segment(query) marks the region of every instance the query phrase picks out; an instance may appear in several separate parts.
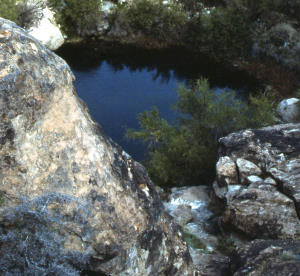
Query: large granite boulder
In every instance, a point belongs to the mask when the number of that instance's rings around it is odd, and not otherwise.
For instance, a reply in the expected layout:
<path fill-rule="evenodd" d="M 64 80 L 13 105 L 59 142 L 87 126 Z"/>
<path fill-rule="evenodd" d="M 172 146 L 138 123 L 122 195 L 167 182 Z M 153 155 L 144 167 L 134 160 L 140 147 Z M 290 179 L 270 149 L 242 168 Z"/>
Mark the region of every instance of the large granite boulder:
<path fill-rule="evenodd" d="M 85 105 L 79 100 L 73 86 L 74 77 L 66 63 L 23 30 L 11 22 L 0 18 L 0 213 L 0 275 L 78 275 L 82 270 L 113 275 L 189 275 L 191 271 L 191 259 L 180 228 L 164 211 L 163 206 L 144 168 L 129 156 L 109 138 L 104 135 L 99 127 L 91 118 Z"/>
<path fill-rule="evenodd" d="M 300 124 L 284 124 L 253 130 L 247 130 L 234 133 L 220 139 L 219 160 L 217 164 L 217 180 L 213 185 L 216 195 L 226 203 L 226 209 L 223 215 L 223 221 L 254 238 L 278 238 L 283 239 L 288 238 L 295 239 L 299 239 L 300 235 L 300 224 L 299 220 L 300 208 Z"/>
<path fill-rule="evenodd" d="M 248 275 L 258 275 L 295 276 L 300 275 L 300 242 L 288 240 L 284 241 L 280 240 L 255 240 L 235 250 L 231 257 L 231 275 L 237 276 Z"/>

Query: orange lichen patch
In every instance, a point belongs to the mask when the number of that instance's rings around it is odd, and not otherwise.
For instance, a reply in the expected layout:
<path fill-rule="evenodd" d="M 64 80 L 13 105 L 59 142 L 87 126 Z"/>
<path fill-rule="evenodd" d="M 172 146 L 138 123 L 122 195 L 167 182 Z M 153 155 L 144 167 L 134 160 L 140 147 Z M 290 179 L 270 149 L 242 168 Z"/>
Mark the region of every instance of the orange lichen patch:
<path fill-rule="evenodd" d="M 2 38 L 10 36 L 11 33 L 8 31 L 6 31 L 0 30 L 0 38 Z"/>

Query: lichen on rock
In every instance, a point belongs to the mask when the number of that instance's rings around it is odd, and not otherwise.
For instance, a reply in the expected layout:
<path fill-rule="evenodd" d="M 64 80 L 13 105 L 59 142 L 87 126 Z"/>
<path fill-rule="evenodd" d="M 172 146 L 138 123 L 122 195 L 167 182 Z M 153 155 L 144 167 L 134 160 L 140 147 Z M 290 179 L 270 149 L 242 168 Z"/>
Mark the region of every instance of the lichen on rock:
<path fill-rule="evenodd" d="M 100 128 L 91 118 L 85 105 L 79 100 L 73 86 L 74 76 L 65 62 L 12 22 L 0 18 L 0 190 L 4 197 L 0 209 L 0 244 L 1 273 L 19 273 L 24 270 L 31 275 L 42 269 L 44 273 L 52 273 L 54 268 L 67 270 L 56 270 L 65 275 L 75 275 L 84 270 L 115 275 L 187 275 L 192 271 L 191 259 L 186 245 L 182 238 L 181 228 L 164 212 L 163 206 L 143 166 L 136 162 L 108 137 L 105 136 Z M 16 259 L 20 260 L 20 256 L 28 256 L 14 265 L 12 260 Z"/>
<path fill-rule="evenodd" d="M 259 129 L 245 130 L 231 134 L 220 139 L 219 158 L 217 169 L 217 180 L 213 185 L 216 195 L 226 203 L 226 209 L 222 218 L 224 222 L 233 226 L 238 230 L 243 232 L 253 238 L 293 239 L 297 240 L 300 236 L 300 225 L 299 220 L 300 208 L 300 176 L 299 172 L 300 160 L 300 124 L 282 124 Z M 234 162 L 238 169 L 234 171 Z M 232 169 L 228 171 L 228 163 Z"/>

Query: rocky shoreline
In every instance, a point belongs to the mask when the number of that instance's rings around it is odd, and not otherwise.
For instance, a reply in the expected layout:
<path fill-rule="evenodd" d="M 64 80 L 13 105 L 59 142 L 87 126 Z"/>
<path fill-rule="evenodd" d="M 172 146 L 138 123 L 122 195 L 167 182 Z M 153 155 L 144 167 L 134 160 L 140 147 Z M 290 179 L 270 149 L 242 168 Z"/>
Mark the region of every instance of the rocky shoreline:
<path fill-rule="evenodd" d="M 0 118 L 0 248 L 0 270 L 2 274 L 19 273 L 26 267 L 28 273 L 49 273 L 69 275 L 78 275 L 82 270 L 113 275 L 190 275 L 197 270 L 200 275 L 279 275 L 299 275 L 300 237 L 300 123 L 276 125 L 260 129 L 236 132 L 220 139 L 218 162 L 216 166 L 217 178 L 212 187 L 194 187 L 174 189 L 168 200 L 163 204 L 145 170 L 108 137 L 104 135 L 98 125 L 91 119 L 87 109 L 77 96 L 73 86 L 74 77 L 67 64 L 22 29 L 9 21 L 0 18 Z M 216 248 L 221 243 L 217 238 L 226 235 L 226 228 L 232 228 L 248 237 L 251 241 L 235 241 L 229 257 Z M 214 215 L 211 205 L 213 193 L 223 203 L 224 209 L 218 215 Z M 183 235 L 195 245 L 189 250 Z"/>
<path fill-rule="evenodd" d="M 288 17 L 275 12 L 265 17 L 265 22 L 260 19 L 251 23 L 252 25 L 251 52 L 247 58 L 235 58 L 229 61 L 233 65 L 245 70 L 256 78 L 263 82 L 266 88 L 271 88 L 283 96 L 291 96 L 299 86 L 299 74 L 300 70 L 299 57 L 299 48 L 300 38 L 298 25 Z M 77 31 L 77 39 L 71 39 L 62 34 L 62 27 L 55 22 L 55 15 L 57 12 L 53 6 L 49 9 L 51 2 L 43 0 L 43 9 L 35 11 L 41 15 L 31 17 L 39 19 L 32 22 L 26 27 L 29 33 L 38 39 L 51 50 L 57 50 L 64 42 L 64 40 L 79 43 L 93 40 L 98 41 L 100 46 L 101 41 L 113 42 L 122 45 L 135 45 L 147 49 L 154 49 L 183 46 L 190 51 L 211 54 L 205 45 L 196 46 L 195 43 L 189 43 L 182 37 L 177 39 L 163 40 L 159 37 L 148 36 L 139 31 L 134 30 L 127 24 L 123 14 L 116 12 L 118 5 L 124 7 L 130 7 L 133 1 L 103 1 L 101 4 L 101 19 L 91 23 L 89 27 L 85 27 Z M 171 5 L 170 8 L 183 5 L 175 1 L 163 1 L 163 5 Z M 204 5 L 200 11 L 208 15 L 216 7 L 207 7 Z M 196 16 L 199 12 L 194 15 L 192 11 L 186 11 L 186 17 L 189 13 L 191 17 Z M 225 4 L 234 6 L 238 4 L 230 0 Z M 273 20 L 277 16 L 281 19 Z M 280 74 L 281 78 L 276 77 Z M 31 1 L 35 4 L 35 0 Z"/>

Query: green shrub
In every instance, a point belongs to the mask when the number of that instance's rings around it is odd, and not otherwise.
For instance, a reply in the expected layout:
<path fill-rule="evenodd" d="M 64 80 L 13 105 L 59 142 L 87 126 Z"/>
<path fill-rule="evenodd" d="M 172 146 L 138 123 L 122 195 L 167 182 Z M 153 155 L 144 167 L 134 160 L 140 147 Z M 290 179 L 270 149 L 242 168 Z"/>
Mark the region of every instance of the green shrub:
<path fill-rule="evenodd" d="M 229 8 L 214 8 L 209 15 L 202 15 L 201 19 L 201 23 L 203 27 L 205 35 L 203 43 L 207 45 L 211 55 L 217 59 L 222 61 L 231 60 L 235 58 L 247 55 L 249 53 L 251 44 L 249 23 L 246 19 L 244 15 L 240 10 Z"/>
<path fill-rule="evenodd" d="M 61 25 L 64 33 L 71 37 L 74 36 L 85 36 L 85 31 L 91 29 L 96 28 L 97 23 L 100 19 L 101 13 L 101 0 L 87 0 L 83 1 L 73 0 L 49 0 L 49 4 L 51 8 L 55 11 L 55 15 L 57 23 Z"/>
<path fill-rule="evenodd" d="M 245 128 L 265 126 L 274 122 L 274 103 L 265 96 L 261 95 L 256 97 L 252 96 L 249 99 L 249 104 L 241 102 L 235 98 L 233 91 L 225 91 L 217 95 L 214 90 L 210 88 L 207 80 L 199 80 L 190 88 L 180 87 L 178 91 L 179 98 L 176 108 L 178 114 L 178 123 L 171 125 L 160 117 L 156 108 L 150 111 L 146 111 L 138 116 L 141 130 L 128 130 L 127 136 L 133 139 L 141 139 L 148 143 L 149 157 L 146 163 L 149 174 L 156 183 L 163 186 L 175 186 L 208 184 L 215 177 L 215 167 L 217 152 L 217 142 L 219 138 L 231 132 Z"/>
<path fill-rule="evenodd" d="M 1 1 L 0 10 L 0 17 L 2 17 L 6 19 L 10 20 L 14 22 L 17 22 L 18 20 L 18 10 L 16 4 L 17 0 L 4 0 L 6 1 Z"/>
<path fill-rule="evenodd" d="M 153 37 L 157 40 L 162 41 L 169 40 L 173 40 L 180 39 L 186 22 L 186 15 L 181 6 L 174 4 L 164 4 L 159 0 L 135 0 L 132 4 L 128 5 L 119 5 L 117 9 L 118 16 L 122 18 L 124 24 L 127 25 L 127 29 L 131 29 L 135 34 L 141 33 L 146 36 Z"/>
<path fill-rule="evenodd" d="M 2 17 L 10 20 L 14 22 L 20 26 L 25 28 L 29 26 L 32 22 L 37 21 L 42 15 L 41 11 L 44 7 L 44 2 L 42 1 L 29 2 L 25 0 L 5 0 L 5 2 L 0 4 L 0 17 Z"/>

